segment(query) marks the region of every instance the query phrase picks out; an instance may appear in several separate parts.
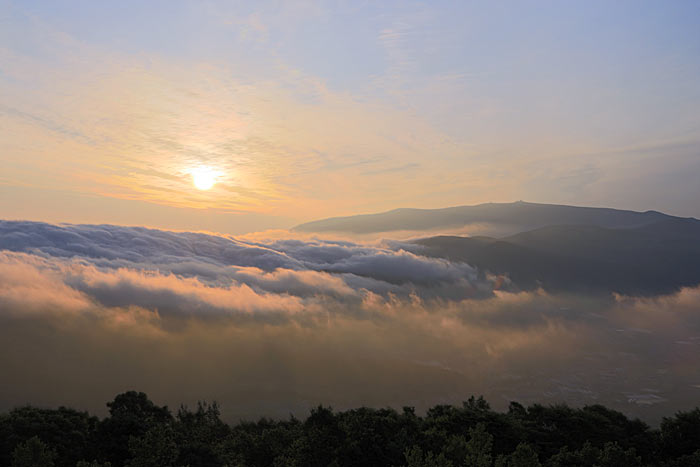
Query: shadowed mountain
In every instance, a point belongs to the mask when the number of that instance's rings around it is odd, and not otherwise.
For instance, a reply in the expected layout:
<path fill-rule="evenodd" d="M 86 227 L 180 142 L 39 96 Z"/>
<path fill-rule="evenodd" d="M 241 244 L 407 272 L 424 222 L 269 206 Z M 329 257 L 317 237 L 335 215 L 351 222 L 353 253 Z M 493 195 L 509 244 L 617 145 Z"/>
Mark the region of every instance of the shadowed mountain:
<path fill-rule="evenodd" d="M 480 231 L 492 235 L 503 233 L 510 234 L 552 225 L 591 225 L 611 228 L 638 227 L 669 219 L 680 219 L 654 211 L 639 212 L 606 208 L 579 207 L 521 202 L 513 203 L 490 203 L 471 206 L 463 206 L 440 209 L 398 209 L 382 213 L 330 218 L 306 223 L 296 226 L 293 230 L 308 232 L 341 232 L 359 234 L 398 231 L 415 231 L 478 226 Z"/>
<path fill-rule="evenodd" d="M 516 286 L 523 289 L 530 289 L 540 286 L 549 291 L 559 291 L 605 293 L 615 292 L 634 295 L 653 295 L 673 292 L 684 286 L 692 286 L 700 283 L 700 220 L 667 217 L 663 220 L 633 228 L 609 228 L 592 225 L 561 225 L 544 227 L 503 238 L 438 236 L 415 241 L 424 248 L 420 252 L 428 256 L 467 262 L 485 272 L 508 275 Z"/>

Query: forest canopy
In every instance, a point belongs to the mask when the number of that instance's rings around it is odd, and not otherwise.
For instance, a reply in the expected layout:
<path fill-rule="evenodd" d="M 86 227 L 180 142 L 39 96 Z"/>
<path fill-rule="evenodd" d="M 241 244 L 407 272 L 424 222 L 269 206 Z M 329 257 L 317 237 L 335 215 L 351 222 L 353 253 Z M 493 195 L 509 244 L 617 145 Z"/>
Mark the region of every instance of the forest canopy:
<path fill-rule="evenodd" d="M 389 466 L 423 467 L 476 466 L 482 467 L 557 466 L 700 466 L 700 408 L 665 417 L 658 429 L 598 404 L 575 409 L 564 405 L 522 405 L 513 401 L 506 412 L 495 412 L 484 398 L 471 397 L 460 406 L 436 405 L 420 416 L 412 407 L 375 409 L 366 407 L 336 412 L 332 408 L 319 405 L 303 420 L 292 417 L 286 420 L 261 419 L 228 424 L 221 420 L 218 403 L 199 402 L 196 408 L 181 406 L 176 412 L 154 403 L 142 392 L 129 391 L 118 395 L 108 403 L 109 415 L 103 419 L 69 408 L 48 409 L 23 406 L 0 415 L 0 465 L 43 467 L 200 466 Z"/>

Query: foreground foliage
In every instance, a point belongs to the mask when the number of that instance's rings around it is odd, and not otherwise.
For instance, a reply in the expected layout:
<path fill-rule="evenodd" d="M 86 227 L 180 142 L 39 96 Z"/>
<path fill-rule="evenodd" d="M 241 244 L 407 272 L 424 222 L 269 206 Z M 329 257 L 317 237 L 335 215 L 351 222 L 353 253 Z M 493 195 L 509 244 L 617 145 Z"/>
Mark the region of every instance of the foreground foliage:
<path fill-rule="evenodd" d="M 266 419 L 229 426 L 221 420 L 217 404 L 199 403 L 194 411 L 183 406 L 174 414 L 166 407 L 157 406 L 143 393 L 130 391 L 119 395 L 109 404 L 109 416 L 101 420 L 86 413 L 62 407 L 56 410 L 22 407 L 0 415 L 0 464 L 16 467 L 122 467 L 310 466 L 502 467 L 571 466 L 656 466 L 679 467 L 700 465 L 700 408 L 665 418 L 658 429 L 653 429 L 638 419 L 630 420 L 622 413 L 597 405 L 576 409 L 563 405 L 526 407 L 513 402 L 506 413 L 494 412 L 483 398 L 471 398 L 460 407 L 437 405 L 421 417 L 409 406 L 402 410 L 361 408 L 340 412 L 321 406 L 314 408 L 306 420 L 292 419 L 280 421 Z"/>

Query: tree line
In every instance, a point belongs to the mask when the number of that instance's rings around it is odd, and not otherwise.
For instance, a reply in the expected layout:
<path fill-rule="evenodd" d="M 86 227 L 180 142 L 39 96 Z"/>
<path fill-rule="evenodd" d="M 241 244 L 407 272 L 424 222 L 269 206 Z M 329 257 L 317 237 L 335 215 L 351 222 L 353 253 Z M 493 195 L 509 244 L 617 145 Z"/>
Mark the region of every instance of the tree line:
<path fill-rule="evenodd" d="M 565 405 L 522 405 L 513 401 L 506 412 L 495 412 L 482 397 L 472 397 L 460 406 L 436 405 L 421 416 L 410 406 L 401 410 L 364 408 L 335 412 L 330 407 L 318 406 L 304 419 L 271 420 L 245 421 L 230 425 L 221 420 L 218 404 L 201 402 L 193 409 L 181 405 L 175 414 L 165 406 L 157 406 L 142 392 L 129 391 L 118 395 L 108 404 L 109 415 L 103 419 L 69 408 L 48 409 L 25 406 L 0 414 L 0 465 L 16 467 L 168 467 L 301 466 L 491 467 L 652 466 L 673 467 L 700 466 L 700 408 L 664 418 L 658 429 L 601 405 L 572 408 Z"/>

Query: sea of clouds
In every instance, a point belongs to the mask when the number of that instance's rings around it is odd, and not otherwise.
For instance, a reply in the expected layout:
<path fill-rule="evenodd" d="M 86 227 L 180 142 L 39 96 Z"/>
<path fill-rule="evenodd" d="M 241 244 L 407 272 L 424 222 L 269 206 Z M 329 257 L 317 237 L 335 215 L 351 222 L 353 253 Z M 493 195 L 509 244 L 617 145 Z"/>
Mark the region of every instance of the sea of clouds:
<path fill-rule="evenodd" d="M 534 402 L 604 403 L 650 419 L 690 405 L 700 394 L 698 362 L 700 343 L 700 288 L 681 289 L 676 294 L 654 297 L 555 295 L 540 290 L 522 291 L 506 277 L 496 277 L 466 264 L 422 256 L 416 244 L 384 240 L 373 244 L 285 233 L 239 237 L 105 225 L 57 225 L 34 222 L 0 221 L 0 368 L 5 376 L 0 384 L 0 409 L 27 402 L 50 405 L 66 404 L 103 412 L 103 404 L 120 390 L 140 389 L 171 405 L 203 399 L 218 399 L 229 418 L 300 414 L 321 402 L 344 408 L 357 405 L 426 407 L 438 403 L 457 403 L 473 394 L 484 394 L 497 406 L 512 400 Z"/>

